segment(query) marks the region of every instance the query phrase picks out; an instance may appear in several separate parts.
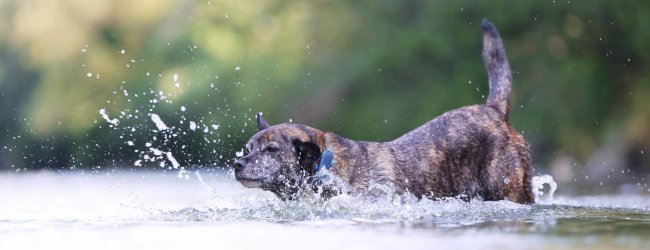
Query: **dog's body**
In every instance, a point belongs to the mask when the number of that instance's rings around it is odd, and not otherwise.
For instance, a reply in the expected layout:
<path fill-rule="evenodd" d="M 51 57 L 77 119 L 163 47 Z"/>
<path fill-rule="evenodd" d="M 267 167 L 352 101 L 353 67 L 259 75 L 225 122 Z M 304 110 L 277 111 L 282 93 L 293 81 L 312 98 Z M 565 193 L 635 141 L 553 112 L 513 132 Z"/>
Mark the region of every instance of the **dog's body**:
<path fill-rule="evenodd" d="M 419 198 L 465 197 L 470 198 L 479 196 L 486 200 L 506 199 L 520 203 L 532 203 L 530 154 L 528 146 L 523 137 L 508 125 L 509 100 L 511 85 L 511 73 L 501 40 L 495 27 L 485 19 L 482 24 L 484 49 L 483 55 L 489 77 L 490 93 L 486 105 L 468 106 L 447 112 L 393 141 L 381 143 L 355 141 L 300 124 L 282 124 L 271 126 L 258 114 L 258 131 L 249 141 L 246 146 L 250 153 L 235 162 L 236 179 L 246 186 L 262 188 L 273 192 L 282 199 L 295 199 L 307 189 L 319 190 L 325 197 L 345 192 L 368 193 L 375 192 L 370 187 L 376 184 L 391 188 L 398 193 L 410 192 Z M 332 155 L 331 167 L 328 171 L 334 181 L 323 181 L 323 175 L 317 171 L 321 163 L 321 158 L 326 151 Z"/>

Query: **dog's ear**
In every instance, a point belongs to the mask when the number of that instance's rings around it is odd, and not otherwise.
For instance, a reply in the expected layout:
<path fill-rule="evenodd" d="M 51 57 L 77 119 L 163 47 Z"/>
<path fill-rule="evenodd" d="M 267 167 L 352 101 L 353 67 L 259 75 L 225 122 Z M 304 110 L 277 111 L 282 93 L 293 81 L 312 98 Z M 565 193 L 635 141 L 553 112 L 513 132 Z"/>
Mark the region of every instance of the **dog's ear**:
<path fill-rule="evenodd" d="M 265 129 L 271 126 L 269 124 L 262 116 L 262 112 L 258 112 L 256 116 L 258 131 L 264 130 Z"/>
<path fill-rule="evenodd" d="M 319 160 L 321 156 L 321 152 L 320 147 L 316 144 L 312 142 L 305 142 L 297 139 L 293 140 L 293 144 L 295 148 L 297 158 L 300 166 L 304 169 L 308 171 L 308 173 L 312 175 L 315 174 L 315 167 Z"/>

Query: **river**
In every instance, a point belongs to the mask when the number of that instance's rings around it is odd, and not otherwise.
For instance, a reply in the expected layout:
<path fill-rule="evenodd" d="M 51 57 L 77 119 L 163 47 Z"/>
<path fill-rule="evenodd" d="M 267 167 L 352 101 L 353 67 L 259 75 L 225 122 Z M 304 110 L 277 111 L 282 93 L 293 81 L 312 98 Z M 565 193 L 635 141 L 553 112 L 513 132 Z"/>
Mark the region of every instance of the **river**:
<path fill-rule="evenodd" d="M 356 197 L 340 196 L 324 202 L 311 196 L 296 202 L 282 202 L 268 192 L 245 188 L 238 184 L 227 170 L 194 170 L 179 178 L 176 171 L 138 171 L 118 170 L 80 171 L 47 171 L 0 174 L 0 249 L 254 249 L 451 249 L 641 249 L 650 247 L 650 195 L 641 193 L 580 196 L 563 196 L 561 186 L 552 201 L 545 200 L 534 205 L 521 205 L 506 201 L 486 202 L 475 200 L 467 202 L 456 199 L 433 201 L 404 196 L 369 201 Z"/>

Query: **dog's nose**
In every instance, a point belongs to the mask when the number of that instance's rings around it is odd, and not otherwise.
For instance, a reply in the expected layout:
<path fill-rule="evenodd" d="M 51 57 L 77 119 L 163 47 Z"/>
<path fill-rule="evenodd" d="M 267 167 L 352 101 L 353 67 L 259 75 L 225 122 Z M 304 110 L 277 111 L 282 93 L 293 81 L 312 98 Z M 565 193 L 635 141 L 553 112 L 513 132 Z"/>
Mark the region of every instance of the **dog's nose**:
<path fill-rule="evenodd" d="M 244 162 L 240 159 L 234 162 L 233 166 L 235 170 L 236 171 L 240 171 L 244 166 Z"/>

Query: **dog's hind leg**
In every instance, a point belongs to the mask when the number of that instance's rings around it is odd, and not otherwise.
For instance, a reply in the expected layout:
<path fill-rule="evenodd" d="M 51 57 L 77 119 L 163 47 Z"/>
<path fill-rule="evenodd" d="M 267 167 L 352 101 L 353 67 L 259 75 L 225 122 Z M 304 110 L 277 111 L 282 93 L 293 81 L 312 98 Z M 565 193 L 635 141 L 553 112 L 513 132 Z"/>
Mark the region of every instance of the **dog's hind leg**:
<path fill-rule="evenodd" d="M 506 155 L 503 164 L 507 165 L 503 169 L 506 171 L 504 176 L 507 176 L 504 194 L 505 198 L 511 201 L 524 204 L 529 204 L 534 203 L 534 197 L 532 193 L 531 178 L 532 169 L 531 164 L 531 157 L 528 144 L 525 141 L 522 136 L 514 133 L 511 133 L 512 138 L 506 147 Z"/>

